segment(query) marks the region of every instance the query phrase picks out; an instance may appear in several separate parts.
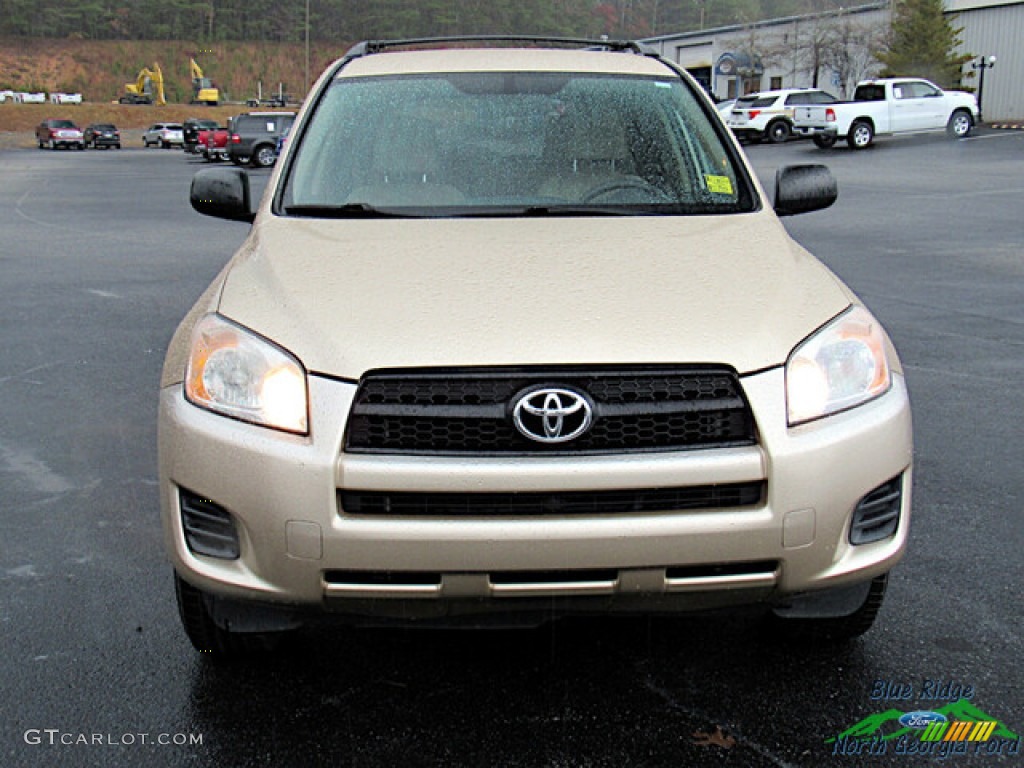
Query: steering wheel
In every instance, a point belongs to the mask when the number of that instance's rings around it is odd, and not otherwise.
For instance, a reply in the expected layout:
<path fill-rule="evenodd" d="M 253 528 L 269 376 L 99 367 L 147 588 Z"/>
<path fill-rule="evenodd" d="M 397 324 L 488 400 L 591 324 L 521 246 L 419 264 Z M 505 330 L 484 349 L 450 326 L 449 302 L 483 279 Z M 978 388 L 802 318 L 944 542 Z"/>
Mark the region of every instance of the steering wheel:
<path fill-rule="evenodd" d="M 643 193 L 643 199 L 624 201 L 641 203 L 660 202 L 668 201 L 668 196 L 660 189 L 639 176 L 630 175 L 617 178 L 599 185 L 587 191 L 582 197 L 582 202 L 587 203 L 597 202 L 601 198 L 617 192 L 634 192 Z"/>

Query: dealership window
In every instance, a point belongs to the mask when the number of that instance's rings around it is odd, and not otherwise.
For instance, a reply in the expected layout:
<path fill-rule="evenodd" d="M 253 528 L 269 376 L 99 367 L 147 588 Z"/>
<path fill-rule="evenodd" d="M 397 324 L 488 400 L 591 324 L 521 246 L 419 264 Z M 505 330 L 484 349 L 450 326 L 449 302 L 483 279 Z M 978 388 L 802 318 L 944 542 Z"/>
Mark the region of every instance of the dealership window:
<path fill-rule="evenodd" d="M 782 88 L 782 77 L 781 76 L 777 77 L 771 77 L 769 90 L 778 90 Z"/>

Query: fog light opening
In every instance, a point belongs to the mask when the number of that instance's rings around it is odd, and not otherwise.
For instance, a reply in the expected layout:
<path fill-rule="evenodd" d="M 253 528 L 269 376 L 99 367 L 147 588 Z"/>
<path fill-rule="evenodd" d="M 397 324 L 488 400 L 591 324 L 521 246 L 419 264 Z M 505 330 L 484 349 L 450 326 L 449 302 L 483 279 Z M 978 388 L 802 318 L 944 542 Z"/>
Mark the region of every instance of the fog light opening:
<path fill-rule="evenodd" d="M 209 499 L 184 489 L 179 489 L 181 519 L 187 546 L 192 553 L 227 560 L 234 560 L 240 558 L 240 543 L 235 524 L 227 510 Z"/>
<path fill-rule="evenodd" d="M 902 504 L 903 477 L 899 476 L 878 487 L 864 496 L 854 509 L 849 537 L 850 544 L 861 545 L 882 540 L 894 536 L 898 529 Z"/>

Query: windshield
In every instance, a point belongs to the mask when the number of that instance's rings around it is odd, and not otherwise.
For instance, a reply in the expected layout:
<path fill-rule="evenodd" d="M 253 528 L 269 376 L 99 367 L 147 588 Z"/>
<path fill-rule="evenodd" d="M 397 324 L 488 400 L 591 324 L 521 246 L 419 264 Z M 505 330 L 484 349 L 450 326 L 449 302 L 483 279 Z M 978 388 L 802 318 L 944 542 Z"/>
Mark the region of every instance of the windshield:
<path fill-rule="evenodd" d="M 734 212 L 754 208 L 752 192 L 696 98 L 680 80 L 571 73 L 492 72 L 335 79 L 325 94 L 294 152 L 277 211 L 294 215 L 373 215 L 380 213 L 423 216 L 584 214 L 625 215 Z"/>

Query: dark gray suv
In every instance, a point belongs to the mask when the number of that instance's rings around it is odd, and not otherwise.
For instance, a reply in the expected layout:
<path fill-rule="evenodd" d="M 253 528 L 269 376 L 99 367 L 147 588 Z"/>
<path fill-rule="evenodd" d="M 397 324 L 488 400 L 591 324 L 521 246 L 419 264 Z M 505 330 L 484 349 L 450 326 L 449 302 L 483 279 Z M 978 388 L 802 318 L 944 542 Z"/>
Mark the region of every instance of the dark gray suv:
<path fill-rule="evenodd" d="M 231 132 L 227 148 L 228 156 L 235 165 L 250 164 L 255 167 L 271 167 L 277 158 L 276 149 L 277 139 L 290 127 L 295 117 L 295 112 L 252 112 L 236 116 L 231 123 Z"/>

